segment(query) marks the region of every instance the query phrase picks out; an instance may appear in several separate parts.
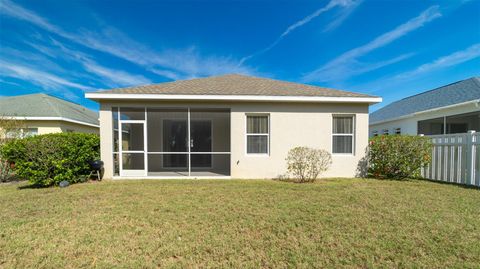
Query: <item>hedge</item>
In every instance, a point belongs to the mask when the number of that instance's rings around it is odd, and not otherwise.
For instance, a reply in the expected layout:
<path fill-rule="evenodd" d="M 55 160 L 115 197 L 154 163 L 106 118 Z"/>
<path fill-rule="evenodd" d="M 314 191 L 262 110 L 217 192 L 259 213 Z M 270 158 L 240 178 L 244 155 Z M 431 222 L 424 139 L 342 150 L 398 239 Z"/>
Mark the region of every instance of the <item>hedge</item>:
<path fill-rule="evenodd" d="M 6 143 L 0 149 L 0 157 L 7 160 L 11 163 L 17 176 L 24 179 L 28 179 L 33 185 L 42 186 L 47 186 L 58 185 L 59 182 L 65 180 L 71 183 L 75 183 L 82 180 L 82 175 L 87 175 L 90 171 L 88 161 L 98 159 L 100 144 L 99 136 L 95 134 L 73 133 L 58 133 L 56 134 L 48 134 L 35 136 L 22 139 L 17 139 Z"/>
<path fill-rule="evenodd" d="M 374 137 L 370 140 L 369 145 L 368 155 L 369 171 L 370 175 L 376 178 L 390 178 L 395 179 L 416 178 L 420 176 L 421 168 L 427 165 L 431 159 L 432 144 L 429 138 L 420 136 L 398 135 L 384 135 Z"/>

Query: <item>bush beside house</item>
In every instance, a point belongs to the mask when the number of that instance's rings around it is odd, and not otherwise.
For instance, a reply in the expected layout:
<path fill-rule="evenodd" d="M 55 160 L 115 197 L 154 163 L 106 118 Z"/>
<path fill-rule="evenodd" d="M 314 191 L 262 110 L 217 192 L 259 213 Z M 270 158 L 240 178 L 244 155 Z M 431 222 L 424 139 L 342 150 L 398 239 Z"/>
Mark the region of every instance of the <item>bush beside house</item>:
<path fill-rule="evenodd" d="M 18 177 L 28 179 L 33 185 L 42 186 L 49 186 L 56 185 L 60 182 L 65 180 L 71 183 L 75 183 L 82 180 L 82 175 L 87 175 L 90 171 L 88 161 L 98 159 L 100 145 L 99 136 L 95 134 L 73 133 L 58 133 L 34 136 L 22 139 L 16 139 L 6 143 L 0 148 L 0 157 L 7 160 L 12 164 Z"/>
<path fill-rule="evenodd" d="M 315 149 L 307 147 L 295 147 L 289 151 L 286 159 L 287 165 L 287 173 L 286 177 L 282 180 L 286 181 L 290 181 L 299 183 L 312 182 L 316 180 L 321 173 L 327 170 L 330 166 L 332 161 L 331 154 L 324 150 L 320 149 Z"/>
<path fill-rule="evenodd" d="M 429 138 L 420 136 L 398 135 L 388 136 L 387 135 L 374 137 L 370 140 L 368 154 L 369 171 L 370 175 L 376 178 L 390 178 L 395 179 L 416 178 L 420 176 L 421 168 L 427 165 L 431 159 L 432 144 Z"/>

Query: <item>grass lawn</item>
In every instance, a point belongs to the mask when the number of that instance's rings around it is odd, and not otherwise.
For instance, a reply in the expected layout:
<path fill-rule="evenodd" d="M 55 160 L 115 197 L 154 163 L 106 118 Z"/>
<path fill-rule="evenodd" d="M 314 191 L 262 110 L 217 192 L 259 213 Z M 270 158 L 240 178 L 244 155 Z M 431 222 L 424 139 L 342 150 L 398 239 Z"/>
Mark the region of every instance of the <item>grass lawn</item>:
<path fill-rule="evenodd" d="M 311 184 L 297 184 L 260 180 L 176 180 L 124 181 L 78 184 L 66 188 L 20 189 L 18 184 L 0 184 L 0 268 L 48 267 L 52 268 L 109 267 L 139 268 L 164 267 L 245 267 L 249 268 L 318 267 L 480 267 L 480 190 L 423 181 L 382 181 L 370 179 L 330 179 Z"/>

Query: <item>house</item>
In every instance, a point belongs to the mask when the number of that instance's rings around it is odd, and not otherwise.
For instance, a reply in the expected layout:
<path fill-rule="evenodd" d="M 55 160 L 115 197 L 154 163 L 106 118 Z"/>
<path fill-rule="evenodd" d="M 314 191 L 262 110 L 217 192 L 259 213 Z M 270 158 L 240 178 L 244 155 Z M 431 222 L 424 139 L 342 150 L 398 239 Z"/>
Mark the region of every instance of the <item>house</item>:
<path fill-rule="evenodd" d="M 18 126 L 21 135 L 26 136 L 40 134 L 64 132 L 74 132 L 97 133 L 99 132 L 98 114 L 97 113 L 82 106 L 62 99 L 45 94 L 41 93 L 37 94 L 33 94 L 16 96 L 0 98 L 0 117 L 7 120 L 14 119 L 19 121 L 22 126 Z"/>
<path fill-rule="evenodd" d="M 428 91 L 394 102 L 370 114 L 370 136 L 386 134 L 406 134 L 415 135 L 419 134 L 430 135 L 461 133 L 465 133 L 470 130 L 480 131 L 480 77 L 474 77 L 460 81 Z"/>
<path fill-rule="evenodd" d="M 367 95 L 288 82 L 233 74 L 206 78 L 195 79 L 88 93 L 84 96 L 100 103 L 100 123 L 101 157 L 105 164 L 105 178 L 213 178 L 274 178 L 286 172 L 285 159 L 289 150 L 298 145 L 324 149 L 332 153 L 333 164 L 324 176 L 352 177 L 356 175 L 357 170 L 364 156 L 368 141 L 368 105 L 380 102 L 381 98 Z"/>

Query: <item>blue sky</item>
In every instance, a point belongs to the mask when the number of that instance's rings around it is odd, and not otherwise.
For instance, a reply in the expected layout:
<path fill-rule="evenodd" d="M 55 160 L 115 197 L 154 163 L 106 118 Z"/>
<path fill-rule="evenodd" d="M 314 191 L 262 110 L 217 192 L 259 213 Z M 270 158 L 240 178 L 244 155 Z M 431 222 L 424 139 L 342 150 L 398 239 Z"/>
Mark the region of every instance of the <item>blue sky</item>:
<path fill-rule="evenodd" d="M 32 1 L 0 0 L 0 96 L 7 96 L 43 92 L 76 102 L 93 109 L 98 109 L 97 103 L 84 99 L 84 93 L 97 90 L 231 73 L 247 74 L 366 93 L 383 97 L 385 102 L 372 108 L 376 109 L 400 98 L 480 74 L 480 0 L 460 1 L 319 0 L 315 1 L 85 1 Z"/>

